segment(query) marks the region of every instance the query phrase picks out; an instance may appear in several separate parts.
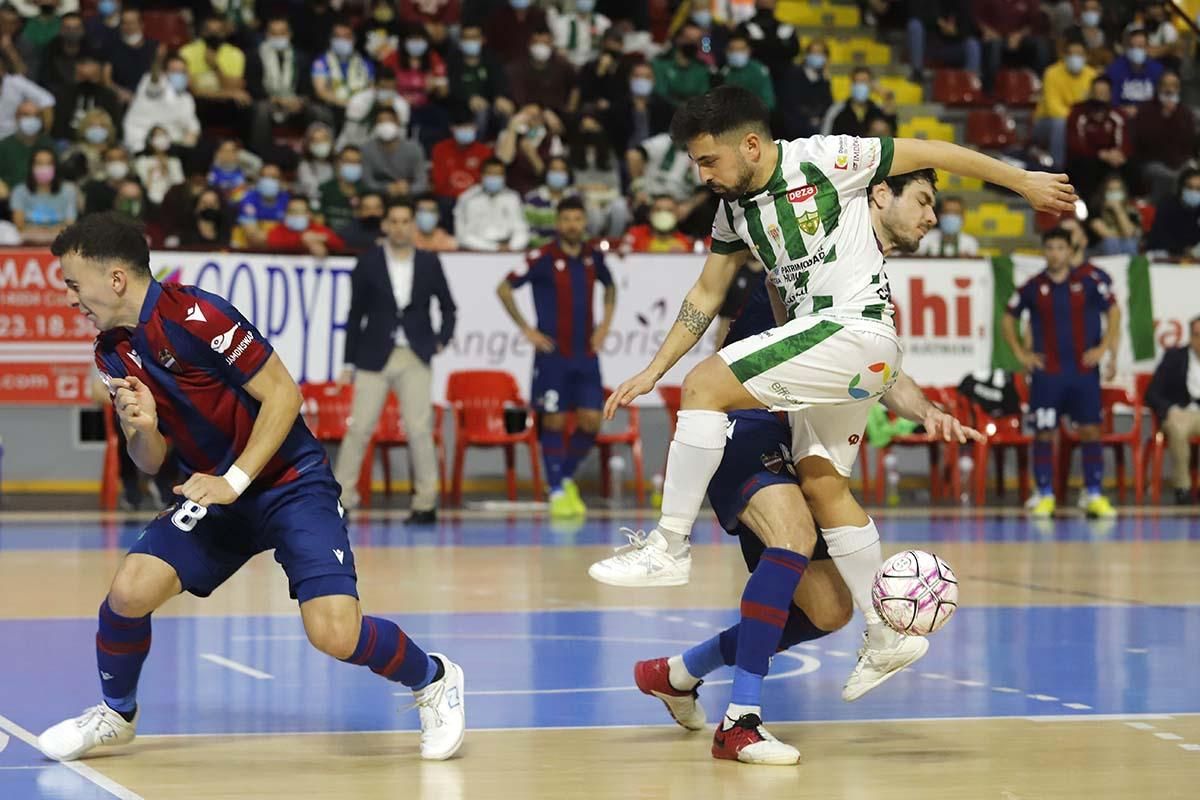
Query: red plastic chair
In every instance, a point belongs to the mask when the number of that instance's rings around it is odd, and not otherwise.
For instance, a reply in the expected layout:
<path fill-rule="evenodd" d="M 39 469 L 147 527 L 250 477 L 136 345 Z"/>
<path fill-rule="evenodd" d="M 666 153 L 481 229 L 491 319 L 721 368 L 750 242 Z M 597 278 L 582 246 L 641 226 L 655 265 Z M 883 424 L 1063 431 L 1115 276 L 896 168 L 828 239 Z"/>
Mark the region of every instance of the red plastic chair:
<path fill-rule="evenodd" d="M 930 468 L 930 496 L 933 501 L 946 498 L 957 499 L 961 492 L 961 476 L 958 468 L 959 450 L 960 445 L 955 441 L 947 443 L 940 439 L 931 441 L 923 432 L 894 437 L 886 447 L 876 449 L 876 474 L 880 476 L 886 475 L 885 459 L 894 447 L 924 447 L 928 449 Z M 931 402 L 960 420 L 963 418 L 956 387 L 946 389 L 926 388 L 921 389 Z M 885 500 L 885 480 L 878 480 L 874 488 L 875 502 L 881 505 Z M 889 411 L 889 417 L 894 419 L 895 415 Z M 864 467 L 866 458 L 864 453 Z"/>
<path fill-rule="evenodd" d="M 1029 456 L 1034 437 L 1024 432 L 1023 414 L 1019 413 L 994 418 L 987 414 L 978 404 L 965 399 L 970 409 L 975 428 L 987 436 L 986 441 L 974 443 L 974 469 L 973 476 L 976 505 L 981 506 L 986 503 L 986 483 L 988 459 L 990 453 L 994 459 L 997 495 L 1002 497 L 1004 493 L 1004 463 L 1006 450 L 1015 449 L 1018 469 L 1019 498 L 1023 503 L 1030 495 L 1030 481 Z M 1018 374 L 1013 377 L 1023 406 L 1028 403 L 1028 388 L 1023 375 Z"/>
<path fill-rule="evenodd" d="M 505 371 L 460 371 L 449 375 L 446 397 L 454 412 L 455 430 L 455 450 L 451 496 L 451 501 L 456 504 L 462 503 L 462 484 L 465 456 L 467 448 L 504 448 L 505 456 L 508 499 L 516 500 L 515 446 L 524 443 L 529 451 L 535 498 L 540 500 L 544 497 L 536 429 L 529 420 L 525 432 L 514 434 L 507 433 L 504 426 L 504 405 L 525 406 L 515 378 Z"/>
<path fill-rule="evenodd" d="M 611 493 L 611 476 L 608 462 L 613 446 L 628 445 L 631 451 L 635 481 L 635 494 L 639 508 L 645 505 L 645 483 L 642 444 L 640 430 L 640 411 L 635 405 L 626 407 L 628 425 L 622 430 L 609 432 L 602 430 L 597 436 L 595 441 L 599 452 L 600 462 L 601 490 L 604 497 L 609 497 Z M 606 400 L 612 394 L 612 390 L 606 388 L 604 395 Z"/>
<path fill-rule="evenodd" d="M 142 12 L 143 31 L 146 37 L 165 44 L 169 50 L 175 50 L 188 43 L 191 37 L 187 22 L 179 11 L 169 10 L 147 10 Z"/>
<path fill-rule="evenodd" d="M 1026 107 L 1035 105 L 1041 90 L 1041 82 L 1036 73 L 1028 69 L 1001 69 L 996 75 L 995 95 L 997 100 L 1005 105 Z"/>
<path fill-rule="evenodd" d="M 1142 402 L 1139 394 L 1115 387 L 1101 387 L 1102 414 L 1101 419 L 1101 446 L 1113 448 L 1117 473 L 1118 498 L 1121 503 L 1125 502 L 1126 494 L 1125 461 L 1125 447 L 1131 450 L 1134 476 L 1134 502 L 1141 504 L 1143 497 L 1143 474 L 1140 468 L 1142 461 L 1141 450 L 1142 446 L 1141 433 Z M 1073 450 L 1081 444 L 1078 433 L 1064 425 L 1060 430 L 1059 441 L 1059 450 L 1056 468 L 1056 493 L 1060 501 L 1065 502 Z M 1117 403 L 1128 406 L 1133 409 L 1133 424 L 1131 430 L 1125 433 L 1117 433 L 1114 429 L 1114 407 Z"/>
<path fill-rule="evenodd" d="M 105 435 L 105 449 L 102 470 L 100 498 L 102 510 L 113 510 L 117 508 L 120 485 L 120 467 L 119 444 L 115 412 L 111 402 L 105 402 L 103 406 L 103 412 Z"/>
<path fill-rule="evenodd" d="M 949 106 L 967 106 L 979 104 L 985 99 L 981 82 L 978 76 L 966 70 L 941 68 L 936 70 L 933 85 L 933 95 L 934 101 Z"/>
<path fill-rule="evenodd" d="M 1163 463 L 1166 441 L 1166 437 L 1156 416 L 1150 412 L 1150 434 L 1141 451 L 1142 463 L 1136 469 L 1149 483 L 1149 492 L 1151 501 L 1156 504 L 1161 503 Z M 1190 449 L 1190 485 L 1193 498 L 1200 487 L 1200 437 L 1191 437 L 1189 441 Z M 1152 373 L 1141 373 L 1136 376 L 1136 393 L 1139 401 L 1144 400 L 1145 394 L 1152 378 Z M 1143 405 L 1146 411 L 1150 410 Z"/>
<path fill-rule="evenodd" d="M 364 463 L 368 465 L 372 464 L 372 451 L 378 451 L 384 476 L 384 496 L 390 498 L 392 494 L 392 477 L 390 453 L 393 448 L 408 448 L 408 438 L 404 428 L 400 405 L 394 393 L 389 392 Z M 433 426 L 433 437 L 438 460 L 439 493 L 444 503 L 447 493 L 446 466 L 446 456 L 443 435 L 443 427 L 445 408 L 439 404 L 433 404 L 434 419 Z"/>
<path fill-rule="evenodd" d="M 970 110 L 967 119 L 967 142 L 976 147 L 987 150 L 1003 150 L 1015 145 L 1018 140 L 1015 120 L 1004 110 L 981 110 Z"/>
<path fill-rule="evenodd" d="M 668 418 L 669 425 L 672 439 L 674 435 L 677 421 L 677 416 L 681 407 L 681 403 L 682 387 L 671 385 L 658 385 L 657 390 L 663 402 Z"/>

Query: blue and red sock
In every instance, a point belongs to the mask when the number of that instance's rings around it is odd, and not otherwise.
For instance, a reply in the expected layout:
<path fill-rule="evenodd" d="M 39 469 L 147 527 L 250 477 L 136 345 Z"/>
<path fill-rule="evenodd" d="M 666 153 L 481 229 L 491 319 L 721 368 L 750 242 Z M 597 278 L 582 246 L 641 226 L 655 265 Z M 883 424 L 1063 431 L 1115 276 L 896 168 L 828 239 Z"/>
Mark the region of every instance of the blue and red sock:
<path fill-rule="evenodd" d="M 1033 445 L 1034 475 L 1038 493 L 1044 496 L 1053 494 L 1053 442 L 1035 438 Z"/>
<path fill-rule="evenodd" d="M 587 432 L 577 428 L 570 437 L 567 443 L 567 455 L 562 468 L 563 478 L 572 478 L 577 470 L 580 464 L 588 455 L 595 442 L 596 434 L 591 432 Z"/>
<path fill-rule="evenodd" d="M 386 619 L 364 615 L 358 643 L 354 652 L 345 662 L 368 667 L 377 674 L 417 691 L 435 680 L 439 671 L 439 664 L 406 636 L 396 624 Z"/>
<path fill-rule="evenodd" d="M 549 488 L 552 493 L 561 490 L 562 481 L 564 476 L 564 465 L 567 458 L 567 447 L 565 433 L 561 430 L 550 430 L 544 427 L 540 431 L 539 440 L 546 471 Z"/>
<path fill-rule="evenodd" d="M 740 625 L 736 624 L 713 637 L 689 649 L 682 654 L 684 664 L 689 674 L 697 678 L 702 678 L 722 666 L 732 666 L 736 663 L 737 643 Z M 782 652 L 802 642 L 814 640 L 829 635 L 830 631 L 826 631 L 817 627 L 799 607 L 792 605 L 776 652 Z"/>
<path fill-rule="evenodd" d="M 742 706 L 760 706 L 761 684 L 768 671 L 770 658 L 777 651 L 788 619 L 794 592 L 808 564 L 808 557 L 781 548 L 767 548 L 747 583 L 742 598 L 731 703 Z"/>
<path fill-rule="evenodd" d="M 1081 455 L 1084 481 L 1086 492 L 1090 495 L 1100 494 L 1102 489 L 1102 480 L 1104 465 L 1102 443 L 1095 441 L 1081 443 Z"/>
<path fill-rule="evenodd" d="M 136 692 L 141 670 L 150 649 L 152 636 L 150 615 L 138 618 L 123 617 L 112 610 L 107 596 L 99 609 L 96 641 L 97 665 L 101 680 L 102 694 L 107 705 L 127 717 L 131 716 L 136 710 Z"/>

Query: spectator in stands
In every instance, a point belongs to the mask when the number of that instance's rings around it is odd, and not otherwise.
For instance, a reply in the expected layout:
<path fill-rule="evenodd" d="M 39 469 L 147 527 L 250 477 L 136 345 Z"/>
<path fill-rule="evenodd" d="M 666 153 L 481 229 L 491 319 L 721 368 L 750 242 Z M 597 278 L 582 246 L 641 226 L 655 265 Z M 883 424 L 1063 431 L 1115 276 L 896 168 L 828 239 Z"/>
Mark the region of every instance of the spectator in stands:
<path fill-rule="evenodd" d="M 402 130 L 395 112 L 387 108 L 378 110 L 371 138 L 361 149 L 364 171 L 364 182 L 366 186 L 384 192 L 393 198 L 416 192 L 424 192 L 427 184 L 428 164 L 423 150 L 415 141 L 402 137 Z"/>
<path fill-rule="evenodd" d="M 204 20 L 199 38 L 181 48 L 178 53 L 187 66 L 191 91 L 195 99 L 198 117 L 207 125 L 232 128 L 241 135 L 248 134 L 248 115 L 246 111 L 254 100 L 246 90 L 245 73 L 246 53 L 229 41 L 230 31 L 226 21 L 215 15 Z"/>
<path fill-rule="evenodd" d="M 26 102 L 33 102 L 42 121 L 41 129 L 49 130 L 54 106 L 56 102 L 54 95 L 23 76 L 8 71 L 3 58 L 0 58 L 0 138 L 11 136 L 17 129 L 18 108 Z"/>
<path fill-rule="evenodd" d="M 1080 7 L 1079 22 L 1081 33 L 1087 52 L 1089 66 L 1100 68 L 1105 67 L 1112 60 L 1112 53 L 1107 43 L 1107 38 L 1104 27 L 1104 11 L 1100 0 L 1084 0 Z"/>
<path fill-rule="evenodd" d="M 1146 392 L 1145 401 L 1157 418 L 1166 437 L 1171 460 L 1171 475 L 1176 505 L 1193 505 L 1190 476 L 1190 438 L 1200 437 L 1200 316 L 1191 318 L 1188 324 L 1189 338 L 1186 344 L 1166 351 L 1156 368 Z"/>
<path fill-rule="evenodd" d="M 699 59 L 699 48 L 703 33 L 702 29 L 693 23 L 686 23 L 676 32 L 671 49 L 653 60 L 652 65 L 654 73 L 654 91 L 674 107 L 691 97 L 700 95 L 708 91 L 711 85 L 711 73 L 709 67 Z"/>
<path fill-rule="evenodd" d="M 265 162 L 260 170 L 254 188 L 246 193 L 238 204 L 238 231 L 235 237 L 247 247 L 261 248 L 266 245 L 268 234 L 273 227 L 284 221 L 291 195 L 284 186 L 282 168 L 278 163 Z"/>
<path fill-rule="evenodd" d="M 338 22 L 333 25 L 328 51 L 314 59 L 311 76 L 313 90 L 318 100 L 332 108 L 340 120 L 345 114 L 347 106 L 353 96 L 373 88 L 375 71 L 371 63 L 356 51 L 353 30 L 348 23 Z"/>
<path fill-rule="evenodd" d="M 667 132 L 673 113 L 673 107 L 655 88 L 655 72 L 651 65 L 643 62 L 634 65 L 631 69 L 627 91 L 615 96 L 612 101 L 612 106 L 606 116 L 606 127 L 613 145 L 619 152 L 638 147 L 646 138 Z"/>
<path fill-rule="evenodd" d="M 347 105 L 341 130 L 335 140 L 335 149 L 340 150 L 347 146 L 363 147 L 372 137 L 375 116 L 379 111 L 387 109 L 396 113 L 401 128 L 407 130 L 411 109 L 396 91 L 396 77 L 390 68 L 380 66 L 375 75 L 375 83 L 373 88 L 355 94 Z"/>
<path fill-rule="evenodd" d="M 679 25 L 669 34 L 674 38 L 687 27 L 694 27 L 699 33 L 694 40 L 698 44 L 697 59 L 712 73 L 723 58 L 729 28 L 725 27 L 724 20 L 718 23 L 714 22 L 714 3 L 710 0 L 689 0 L 679 6 L 673 23 Z M 681 15 L 686 13 L 687 17 L 681 21 Z"/>
<path fill-rule="evenodd" d="M 501 5 L 491 12 L 484 27 L 484 31 L 490 47 L 503 65 L 526 57 L 534 31 L 547 30 L 547 18 L 545 12 L 533 5 L 532 0 L 508 0 L 507 4 Z"/>
<path fill-rule="evenodd" d="M 142 78 L 124 120 L 124 142 L 131 152 L 140 152 L 146 149 L 149 131 L 159 126 L 166 132 L 171 144 L 189 148 L 198 143 L 201 129 L 194 99 L 189 91 L 189 79 L 186 63 L 177 55 L 165 59 L 157 58 L 149 73 Z"/>
<path fill-rule="evenodd" d="M 1047 145 L 1055 169 L 1063 169 L 1066 164 L 1067 138 L 1067 119 L 1073 106 L 1086 100 L 1092 83 L 1097 72 L 1086 64 L 1086 50 L 1081 37 L 1077 34 L 1069 34 L 1061 60 L 1048 67 L 1043 78 L 1043 88 L 1040 100 L 1034 113 L 1035 139 Z"/>
<path fill-rule="evenodd" d="M 827 73 L 828 47 L 823 40 L 814 38 L 808 43 L 803 63 L 790 64 L 776 85 L 778 92 L 778 116 L 783 139 L 793 139 L 815 135 L 820 132 L 824 116 L 833 103 L 830 80 Z"/>
<path fill-rule="evenodd" d="M 1130 197 L 1125 183 L 1119 174 L 1109 174 L 1089 204 L 1088 228 L 1095 243 L 1093 250 L 1096 255 L 1135 255 L 1139 252 L 1142 234 L 1140 213 Z"/>
<path fill-rule="evenodd" d="M 61 20 L 58 15 L 58 3 L 51 0 L 40 0 L 37 4 L 37 14 L 27 17 L 20 37 L 30 48 L 30 57 L 26 59 L 26 66 L 33 75 L 39 75 L 43 56 L 48 44 L 58 35 L 61 25 Z M 72 10 L 77 10 L 77 5 Z"/>
<path fill-rule="evenodd" d="M 121 145 L 115 144 L 107 149 L 104 155 L 104 170 L 102 174 L 92 178 L 82 185 L 82 204 L 81 213 L 94 213 L 112 210 L 120 186 L 131 174 L 128 152 Z"/>
<path fill-rule="evenodd" d="M 523 197 L 523 210 L 530 233 L 529 247 L 538 247 L 554 238 L 556 234 L 556 211 L 559 202 L 568 197 L 577 197 L 577 193 L 572 186 L 572 178 L 567 160 L 564 156 L 554 156 L 548 160 L 543 184 L 529 192 Z"/>
<path fill-rule="evenodd" d="M 496 157 L 508 166 L 507 182 L 519 195 L 529 191 L 541 184 L 546 162 L 550 156 L 561 154 L 565 151 L 564 126 L 557 114 L 550 110 L 531 104 L 512 117 L 509 124 L 497 139 Z"/>
<path fill-rule="evenodd" d="M 927 47 L 937 62 L 950 66 L 961 67 L 975 75 L 982 75 L 982 47 L 971 11 L 970 0 L 925 0 L 910 3 L 907 30 L 911 71 L 910 80 L 918 84 L 923 84 Z"/>
<path fill-rule="evenodd" d="M 1200 256 L 1200 178 L 1200 170 L 1189 166 L 1181 173 L 1178 194 L 1162 203 L 1157 209 L 1151 231 L 1147 240 L 1147 250 L 1151 252 L 1163 252 L 1173 257 Z"/>
<path fill-rule="evenodd" d="M 755 59 L 766 65 L 777 85 L 799 53 L 799 42 L 796 30 L 793 25 L 781 23 L 776 16 L 776 0 L 757 0 L 754 16 L 737 23 L 736 33 L 746 37 L 750 43 Z"/>
<path fill-rule="evenodd" d="M 305 24 L 296 26 L 294 33 L 295 44 L 298 49 L 311 54 L 317 54 L 329 46 L 331 33 L 346 15 L 339 2 L 339 9 L 332 8 L 331 0 L 308 0 L 302 4 Z M 297 7 L 293 2 L 292 9 Z"/>
<path fill-rule="evenodd" d="M 870 119 L 867 129 L 867 138 L 886 138 L 890 137 L 894 138 L 896 134 L 896 130 L 891 118 L 882 116 L 877 116 Z"/>
<path fill-rule="evenodd" d="M 553 44 L 577 70 L 596 58 L 600 50 L 601 41 L 612 24 L 607 16 L 595 12 L 596 0 L 574 0 L 573 11 L 560 11 L 552 6 L 547 11 L 549 28 L 553 35 Z"/>
<path fill-rule="evenodd" d="M 240 199 L 248 189 L 247 169 L 241 158 L 241 148 L 238 142 L 232 139 L 224 139 L 216 148 L 208 175 L 208 184 L 221 191 L 227 202 L 234 202 Z"/>
<path fill-rule="evenodd" d="M 60 178 L 54 149 L 40 148 L 32 152 L 27 180 L 13 188 L 10 199 L 14 223 L 21 232 L 25 244 L 48 244 L 67 225 L 75 221 L 79 205 L 75 185 Z"/>
<path fill-rule="evenodd" d="M 142 221 L 146 213 L 147 207 L 144 190 L 141 184 L 135 178 L 127 178 L 119 183 L 116 196 L 112 209 L 137 221 Z"/>
<path fill-rule="evenodd" d="M 414 245 L 417 249 L 441 252 L 457 250 L 459 246 L 457 240 L 442 226 L 438 200 L 431 193 L 416 197 L 414 218 L 415 222 Z"/>
<path fill-rule="evenodd" d="M 291 197 L 288 203 L 284 223 L 273 227 L 267 235 L 267 247 L 273 251 L 298 253 L 305 252 L 317 258 L 325 258 L 332 252 L 346 250 L 345 243 L 335 231 L 313 219 L 308 199 L 298 195 Z"/>
<path fill-rule="evenodd" d="M 59 168 L 63 179 L 79 184 L 91 177 L 103 175 L 104 154 L 110 145 L 116 143 L 117 139 L 112 121 L 107 112 L 99 108 L 95 108 L 83 115 L 74 135 L 74 140 L 68 148 L 61 153 L 59 160 Z"/>
<path fill-rule="evenodd" d="M 1143 185 L 1148 188 L 1151 201 L 1157 205 L 1173 193 L 1183 168 L 1195 157 L 1198 142 L 1195 116 L 1192 110 L 1181 102 L 1181 81 L 1178 73 L 1167 71 L 1160 78 L 1156 99 L 1142 106 L 1132 123 L 1133 159 L 1142 171 Z"/>
<path fill-rule="evenodd" d="M 82 118 L 92 111 L 103 110 L 111 122 L 121 118 L 123 110 L 114 91 L 103 84 L 101 65 L 92 54 L 85 54 L 78 59 L 75 68 L 75 80 L 64 87 L 56 96 L 55 117 L 51 135 L 58 141 L 75 139 L 81 130 Z"/>
<path fill-rule="evenodd" d="M 750 42 L 746 35 L 735 32 L 729 39 L 725 53 L 726 63 L 718 74 L 721 83 L 731 85 L 739 86 L 753 93 L 765 104 L 769 111 L 774 111 L 776 104 L 775 92 L 770 73 L 764 64 L 751 58 Z"/>
<path fill-rule="evenodd" d="M 187 220 L 181 228 L 180 242 L 181 246 L 215 250 L 224 250 L 229 247 L 233 226 L 228 214 L 224 210 L 221 194 L 212 188 L 205 188 L 195 199 L 193 213 L 187 215 Z"/>
<path fill-rule="evenodd" d="M 433 193 L 447 213 L 453 208 L 454 202 L 462 192 L 480 181 L 483 163 L 494 155 L 493 148 L 478 140 L 476 116 L 467 108 L 460 106 L 452 114 L 452 136 L 437 143 L 432 150 L 431 158 L 432 164 L 430 178 Z"/>
<path fill-rule="evenodd" d="M 648 222 L 630 227 L 622 241 L 622 252 L 689 253 L 693 252 L 694 246 L 692 239 L 678 230 L 679 218 L 678 205 L 675 199 L 669 195 L 656 195 L 652 200 L 648 215 Z"/>
<path fill-rule="evenodd" d="M 314 122 L 309 125 L 306 131 L 301 159 L 298 166 L 295 187 L 296 191 L 313 200 L 319 197 L 321 185 L 334 178 L 335 171 L 332 160 L 333 142 L 333 132 L 331 127 L 323 122 Z"/>
<path fill-rule="evenodd" d="M 119 41 L 121 37 L 122 3 L 118 0 L 99 0 L 96 9 L 97 13 L 88 18 L 85 22 L 85 29 L 89 45 L 94 49 L 105 54 L 113 41 Z"/>
<path fill-rule="evenodd" d="M 399 0 L 399 21 L 410 24 L 423 25 L 428 29 L 431 25 L 445 27 L 459 24 L 462 12 L 460 0 Z M 376 9 L 376 19 L 379 20 L 379 7 L 390 9 L 392 2 L 381 2 Z"/>
<path fill-rule="evenodd" d="M 477 129 L 485 136 L 497 119 L 510 117 L 515 109 L 508 95 L 507 76 L 503 67 L 484 44 L 482 28 L 478 24 L 464 25 L 460 33 L 457 51 L 451 53 L 449 69 L 450 79 L 450 100 L 456 104 L 465 104 L 475 116 Z"/>
<path fill-rule="evenodd" d="M 983 84 L 986 90 L 991 91 L 1001 66 L 1031 68 L 1040 75 L 1049 61 L 1050 43 L 1037 32 L 1043 30 L 1038 0 L 974 0 L 975 20 L 980 30 L 983 42 L 984 61 Z"/>
<path fill-rule="evenodd" d="M 701 208 L 709 198 L 709 191 L 698 183 L 695 169 L 686 152 L 674 143 L 669 134 L 660 134 L 644 141 L 641 146 L 626 153 L 627 166 L 631 178 L 630 192 L 634 198 L 634 216 L 641 219 L 648 210 L 653 197 L 664 194 L 673 197 L 679 205 L 677 211 L 680 224 L 685 232 L 690 230 L 688 223 L 698 230 L 701 217 L 705 216 Z M 711 225 L 711 217 L 703 226 L 706 231 Z"/>
<path fill-rule="evenodd" d="M 940 200 L 940 208 L 937 213 L 938 227 L 930 230 L 921 240 L 915 255 L 954 258 L 976 257 L 979 253 L 979 242 L 971 235 L 963 232 L 965 207 L 961 197 L 947 196 Z"/>
<path fill-rule="evenodd" d="M 25 100 L 16 108 L 16 131 L 0 140 L 0 179 L 11 190 L 26 180 L 31 157 L 35 150 L 54 149 L 54 142 L 48 135 L 43 126 L 44 114 L 33 100 Z"/>
<path fill-rule="evenodd" d="M 322 184 L 319 189 L 319 208 L 327 225 L 336 231 L 344 230 L 352 221 L 364 175 L 363 161 L 361 152 L 357 147 L 349 146 L 339 151 L 335 177 Z"/>
<path fill-rule="evenodd" d="M 250 51 L 247 58 L 246 77 L 247 89 L 254 100 L 250 139 L 251 146 L 261 154 L 269 153 L 274 147 L 272 129 L 277 125 L 293 127 L 315 121 L 333 123 L 333 115 L 327 108 L 310 100 L 312 96 L 312 57 L 294 47 L 290 23 L 285 17 L 273 17 L 266 23 L 266 36 L 260 45 Z"/>
<path fill-rule="evenodd" d="M 1144 30 L 1136 29 L 1127 32 L 1125 53 L 1111 63 L 1105 73 L 1112 83 L 1113 104 L 1121 107 L 1128 117 L 1134 116 L 1141 105 L 1154 99 L 1158 82 L 1164 70 L 1164 65 L 1148 56 L 1148 37 Z"/>
<path fill-rule="evenodd" d="M 59 32 L 44 48 L 36 78 L 39 83 L 57 96 L 74 80 L 76 63 L 82 55 L 91 53 L 91 49 L 86 40 L 83 19 L 77 12 L 62 16 Z"/>
<path fill-rule="evenodd" d="M 568 150 L 570 167 L 575 179 L 575 186 L 584 203 L 588 219 L 588 234 L 594 237 L 620 237 L 628 225 L 630 214 L 628 206 L 621 192 L 621 180 L 618 168 L 619 163 L 603 127 L 600 116 L 588 109 L 581 116 Z"/>
<path fill-rule="evenodd" d="M 866 67 L 857 67 L 851 73 L 850 97 L 843 102 L 829 108 L 822 125 L 822 133 L 829 135 L 865 136 L 872 119 L 879 117 L 885 118 L 894 128 L 896 124 L 896 116 L 894 108 L 882 108 L 871 99 L 872 85 L 872 71 Z"/>
<path fill-rule="evenodd" d="M 1180 64 L 1180 60 L 1183 50 L 1178 31 L 1170 19 L 1166 3 L 1159 0 L 1150 0 L 1134 10 L 1134 18 L 1126 27 L 1126 31 L 1141 29 L 1145 30 L 1147 35 L 1147 55 L 1170 69 L 1178 71 Z"/>
<path fill-rule="evenodd" d="M 164 45 L 144 35 L 141 12 L 135 8 L 130 8 L 113 15 L 119 19 L 119 27 L 98 46 L 93 45 L 95 52 L 99 53 L 104 62 L 105 82 L 113 88 L 122 105 L 128 105 L 132 100 L 141 78 L 150 71 L 156 59 L 165 55 Z"/>
<path fill-rule="evenodd" d="M 550 32 L 543 29 L 532 31 L 527 57 L 510 60 L 507 71 L 510 96 L 518 107 L 536 104 L 549 109 L 566 110 L 574 80 L 574 69 L 563 57 L 555 53 Z"/>
<path fill-rule="evenodd" d="M 410 108 L 410 122 L 417 130 L 417 138 L 427 147 L 444 137 L 448 127 L 448 116 L 444 105 L 450 93 L 450 83 L 446 65 L 440 54 L 430 48 L 430 40 L 422 28 L 409 29 L 403 38 L 401 47 L 383 59 L 382 65 L 394 71 L 395 90 Z"/>
<path fill-rule="evenodd" d="M 32 46 L 20 36 L 24 22 L 20 15 L 12 6 L 5 4 L 0 7 L 0 56 L 8 60 L 7 71 L 14 74 L 26 74 L 28 70 L 27 64 L 32 63 L 36 64 L 36 54 Z"/>
<path fill-rule="evenodd" d="M 1105 76 L 1099 76 L 1092 83 L 1089 99 L 1073 107 L 1068 118 L 1068 153 L 1067 170 L 1079 197 L 1089 197 L 1096 190 L 1103 176 L 1112 171 L 1124 168 L 1132 151 L 1132 140 L 1128 133 L 1126 117 L 1112 106 L 1112 82 Z"/>
<path fill-rule="evenodd" d="M 530 234 L 523 211 L 520 195 L 505 184 L 505 164 L 496 157 L 484 163 L 481 182 L 460 195 L 454 209 L 455 227 L 459 244 L 463 249 L 496 252 L 522 251 L 527 247 Z"/>
<path fill-rule="evenodd" d="M 374 246 L 382 236 L 381 224 L 386 208 L 385 197 L 378 191 L 367 191 L 360 195 L 359 202 L 352 221 L 339 234 L 348 249 L 361 250 Z"/>
<path fill-rule="evenodd" d="M 610 29 L 603 37 L 598 55 L 581 67 L 576 84 L 571 94 L 570 107 L 575 108 L 585 105 L 606 111 L 612 106 L 613 100 L 627 93 L 630 65 L 626 62 L 623 45 L 623 34 L 618 29 Z"/>
<path fill-rule="evenodd" d="M 171 154 L 171 139 L 164 127 L 158 126 L 151 129 L 146 140 L 146 146 L 134 163 L 134 171 L 145 188 L 150 202 L 156 205 L 162 204 L 167 194 L 173 187 L 182 183 L 185 179 L 182 163 L 178 157 Z"/>

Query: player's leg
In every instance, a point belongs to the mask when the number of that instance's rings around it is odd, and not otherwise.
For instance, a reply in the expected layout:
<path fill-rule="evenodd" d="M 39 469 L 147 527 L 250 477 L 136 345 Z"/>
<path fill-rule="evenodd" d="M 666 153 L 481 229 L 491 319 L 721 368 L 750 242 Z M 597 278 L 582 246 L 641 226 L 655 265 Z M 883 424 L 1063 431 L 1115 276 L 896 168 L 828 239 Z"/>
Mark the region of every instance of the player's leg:
<path fill-rule="evenodd" d="M 433 432 L 434 417 L 431 394 L 432 371 L 430 365 L 422 361 L 411 349 L 403 348 L 397 354 L 386 375 L 399 401 L 412 462 L 414 495 L 411 508 L 415 515 L 428 515 L 436 509 L 439 492 L 439 472 Z"/>
<path fill-rule="evenodd" d="M 1033 459 L 1036 493 L 1028 505 L 1032 516 L 1040 518 L 1052 517 L 1057 507 L 1053 485 L 1054 441 L 1058 433 L 1063 392 L 1061 377 L 1036 370 L 1030 378 L 1030 411 L 1034 425 Z M 987 465 L 977 465 L 982 469 Z"/>
<path fill-rule="evenodd" d="M 358 507 L 361 500 L 358 493 L 358 484 L 368 444 L 375 430 L 388 393 L 388 381 L 382 371 L 357 370 L 355 374 L 353 399 L 347 431 L 339 446 L 334 471 L 335 477 L 341 487 L 341 501 L 345 508 L 352 510 Z"/>
<path fill-rule="evenodd" d="M 1102 492 L 1104 461 L 1101 441 L 1101 396 L 1098 369 L 1089 373 L 1077 376 L 1071 382 L 1073 386 L 1064 399 L 1063 407 L 1077 429 L 1081 444 L 1080 448 L 1084 485 L 1084 490 L 1080 503 L 1089 517 L 1102 518 L 1116 517 L 1116 511 Z"/>
<path fill-rule="evenodd" d="M 582 515 L 586 513 L 586 509 L 574 480 L 574 476 L 580 464 L 585 460 L 595 443 L 596 436 L 601 428 L 604 393 L 597 356 L 577 359 L 571 374 L 568 407 L 574 409 L 576 414 L 576 425 L 566 443 L 567 456 L 563 465 L 563 488 L 569 497 L 577 514 Z"/>
<path fill-rule="evenodd" d="M 563 467 L 567 458 L 566 417 L 569 383 L 567 359 L 556 353 L 539 353 L 535 355 L 531 387 L 532 404 L 537 414 L 539 443 L 545 470 L 549 496 L 551 517 L 562 518 L 574 516 L 576 510 L 563 488 Z"/>

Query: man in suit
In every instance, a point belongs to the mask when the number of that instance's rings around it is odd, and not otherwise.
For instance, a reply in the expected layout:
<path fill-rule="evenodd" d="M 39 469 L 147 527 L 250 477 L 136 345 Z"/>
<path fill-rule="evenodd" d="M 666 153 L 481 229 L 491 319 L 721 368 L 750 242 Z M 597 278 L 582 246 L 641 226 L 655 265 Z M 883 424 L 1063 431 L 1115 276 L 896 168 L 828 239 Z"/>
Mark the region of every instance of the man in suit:
<path fill-rule="evenodd" d="M 436 521 L 438 474 L 432 427 L 430 359 L 453 338 L 456 311 L 438 255 L 413 248 L 414 210 L 410 200 L 398 199 L 390 202 L 381 227 L 387 240 L 363 253 L 351 275 L 351 304 L 346 326 L 344 366 L 338 383 L 353 383 L 355 391 L 349 427 L 338 454 L 335 476 L 342 488 L 341 502 L 348 510 L 358 506 L 357 482 L 366 448 L 391 388 L 399 400 L 413 466 L 414 495 L 409 523 L 428 524 Z M 442 321 L 438 332 L 432 326 L 430 311 L 432 299 L 436 298 Z"/>
<path fill-rule="evenodd" d="M 1191 503 L 1188 442 L 1191 437 L 1200 436 L 1200 315 L 1189 322 L 1190 344 L 1168 350 L 1160 362 L 1146 391 L 1145 403 L 1154 411 L 1165 433 L 1172 461 L 1172 474 L 1177 504 L 1186 505 Z"/>

